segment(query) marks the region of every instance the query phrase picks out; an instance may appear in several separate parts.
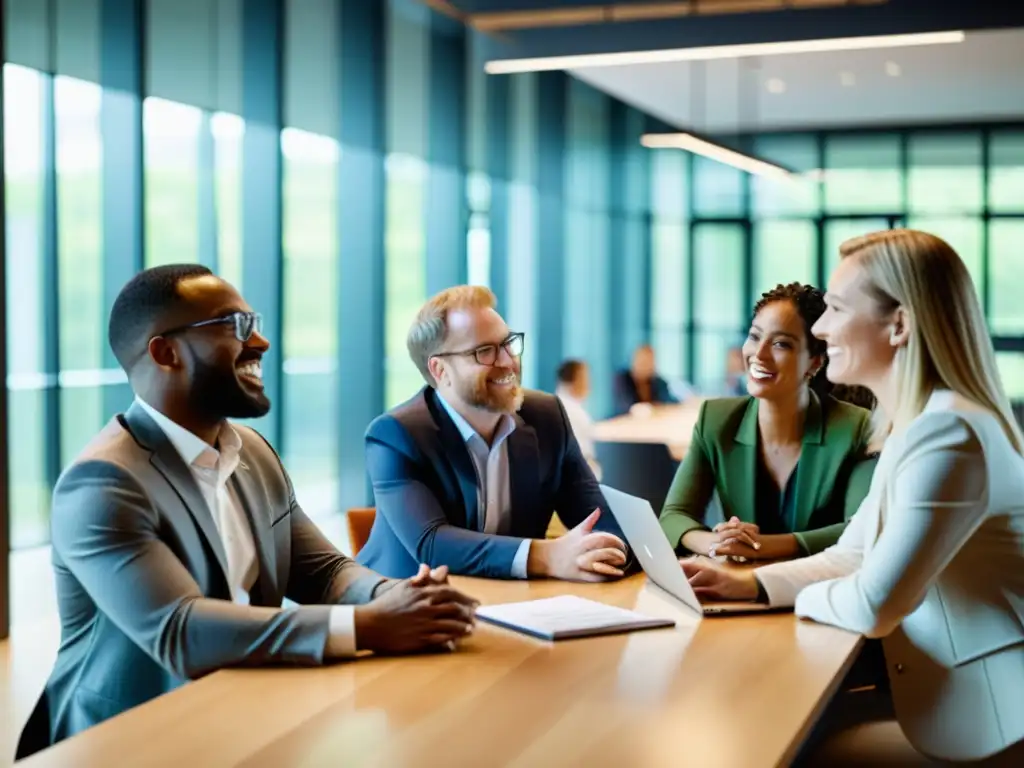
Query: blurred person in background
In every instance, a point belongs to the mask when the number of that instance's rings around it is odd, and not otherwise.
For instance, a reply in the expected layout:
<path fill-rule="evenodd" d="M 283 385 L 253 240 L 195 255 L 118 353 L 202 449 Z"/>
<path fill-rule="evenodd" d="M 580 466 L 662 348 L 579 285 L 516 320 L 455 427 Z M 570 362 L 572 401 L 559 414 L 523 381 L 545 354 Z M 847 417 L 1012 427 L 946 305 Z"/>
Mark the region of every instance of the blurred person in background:
<path fill-rule="evenodd" d="M 733 347 L 728 350 L 726 366 L 725 397 L 739 397 L 747 394 L 746 371 L 742 347 Z"/>
<path fill-rule="evenodd" d="M 597 460 L 593 436 L 593 421 L 586 408 L 585 404 L 590 392 L 590 381 L 589 368 L 583 360 L 571 359 L 563 362 L 558 368 L 556 394 L 562 402 L 571 426 L 584 457 L 599 481 L 601 477 L 601 469 Z"/>
<path fill-rule="evenodd" d="M 616 416 L 628 413 L 634 405 L 641 404 L 653 405 L 678 403 L 678 399 L 672 392 L 666 380 L 657 374 L 655 354 L 653 347 L 646 343 L 635 350 L 630 368 L 618 372 L 615 376 L 613 384 L 614 408 Z"/>

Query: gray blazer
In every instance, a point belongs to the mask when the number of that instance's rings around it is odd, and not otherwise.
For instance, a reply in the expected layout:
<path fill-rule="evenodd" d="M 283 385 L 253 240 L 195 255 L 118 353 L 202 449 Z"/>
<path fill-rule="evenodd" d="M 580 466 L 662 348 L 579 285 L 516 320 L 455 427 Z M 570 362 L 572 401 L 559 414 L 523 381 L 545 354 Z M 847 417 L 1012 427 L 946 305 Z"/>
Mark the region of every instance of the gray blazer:
<path fill-rule="evenodd" d="M 227 666 L 281 664 L 317 665 L 323 662 L 331 604 L 367 603 L 383 578 L 336 551 L 296 503 L 291 483 L 275 452 L 255 430 L 235 425 L 242 442 L 239 467 L 230 480 L 251 525 L 259 563 L 259 578 L 250 592 L 250 606 L 232 604 L 226 574 L 226 556 L 211 513 L 188 468 L 161 429 L 138 405 L 112 420 L 63 473 L 54 490 L 51 518 L 53 555 L 62 636 L 55 666 L 18 745 L 18 759 L 204 675 Z M 282 610 L 284 597 L 305 606 Z"/>

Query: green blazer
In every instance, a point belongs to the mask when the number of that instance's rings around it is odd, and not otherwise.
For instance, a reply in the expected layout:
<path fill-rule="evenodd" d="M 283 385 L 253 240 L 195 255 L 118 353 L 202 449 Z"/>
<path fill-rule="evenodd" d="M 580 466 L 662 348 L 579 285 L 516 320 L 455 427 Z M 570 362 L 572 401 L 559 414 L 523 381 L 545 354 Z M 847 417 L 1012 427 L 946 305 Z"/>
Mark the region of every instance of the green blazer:
<path fill-rule="evenodd" d="M 734 516 L 746 522 L 756 523 L 756 486 L 758 458 L 758 400 L 752 397 L 709 399 L 702 405 L 687 453 L 675 476 L 659 521 L 674 548 L 680 548 L 682 535 L 693 529 L 709 530 L 702 522 L 709 502 L 717 489 L 725 519 Z M 806 416 L 802 449 L 794 480 L 796 515 L 795 535 L 803 554 L 814 554 L 835 543 L 867 493 L 877 458 L 865 454 L 870 432 L 870 411 L 827 397 L 821 402 L 813 392 Z"/>

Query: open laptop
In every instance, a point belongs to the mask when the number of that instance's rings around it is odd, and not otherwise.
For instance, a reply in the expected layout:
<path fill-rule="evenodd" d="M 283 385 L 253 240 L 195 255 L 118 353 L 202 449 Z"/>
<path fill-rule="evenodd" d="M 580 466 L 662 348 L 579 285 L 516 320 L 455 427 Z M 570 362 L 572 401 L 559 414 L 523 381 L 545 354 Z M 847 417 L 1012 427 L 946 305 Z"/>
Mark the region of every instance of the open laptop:
<path fill-rule="evenodd" d="M 725 602 L 701 603 L 695 594 L 679 564 L 678 558 L 660 526 L 657 517 L 648 501 L 603 485 L 601 489 L 617 522 L 634 554 L 638 559 L 648 579 L 658 587 L 693 610 L 705 616 L 717 616 L 784 611 L 790 609 L 749 602 Z"/>

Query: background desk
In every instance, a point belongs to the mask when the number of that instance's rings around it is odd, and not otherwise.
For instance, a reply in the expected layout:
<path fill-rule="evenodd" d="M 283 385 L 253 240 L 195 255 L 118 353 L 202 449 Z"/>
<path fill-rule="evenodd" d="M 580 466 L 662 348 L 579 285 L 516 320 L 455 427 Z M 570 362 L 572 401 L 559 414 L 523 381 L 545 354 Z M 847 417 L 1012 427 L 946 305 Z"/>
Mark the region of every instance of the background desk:
<path fill-rule="evenodd" d="M 602 481 L 618 490 L 649 500 L 656 514 L 660 514 L 681 460 L 688 449 L 692 434 L 703 400 L 698 398 L 679 405 L 656 406 L 643 415 L 633 413 L 596 423 L 593 430 L 597 457 L 602 469 Z"/>
<path fill-rule="evenodd" d="M 577 585 L 555 582 L 504 582 L 456 579 L 459 586 L 487 603 L 530 599 L 568 592 L 680 620 L 677 628 L 549 644 L 482 624 L 457 653 L 399 658 L 369 658 L 322 668 L 221 671 L 126 713 L 20 763 L 24 768 L 135 766 L 389 766 L 667 766 L 690 765 L 752 768 L 787 764 L 836 688 L 861 644 L 859 636 L 782 614 L 699 620 L 636 577 L 609 585 Z"/>
<path fill-rule="evenodd" d="M 626 442 L 659 443 L 667 446 L 673 457 L 678 461 L 682 459 L 691 439 L 693 430 L 703 399 L 694 397 L 683 404 L 659 406 L 654 407 L 648 415 L 627 415 L 616 417 L 595 423 L 593 432 L 595 440 L 601 442 Z"/>

